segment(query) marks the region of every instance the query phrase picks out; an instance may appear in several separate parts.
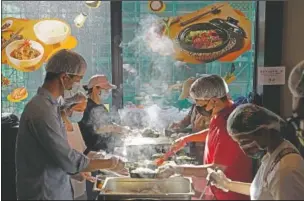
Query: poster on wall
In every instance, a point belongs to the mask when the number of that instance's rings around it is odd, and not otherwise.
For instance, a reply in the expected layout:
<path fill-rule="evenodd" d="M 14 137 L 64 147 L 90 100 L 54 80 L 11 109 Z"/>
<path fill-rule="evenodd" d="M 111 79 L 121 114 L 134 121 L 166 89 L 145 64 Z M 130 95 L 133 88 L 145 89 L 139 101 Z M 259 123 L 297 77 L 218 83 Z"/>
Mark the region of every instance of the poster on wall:
<path fill-rule="evenodd" d="M 207 63 L 217 60 L 223 62 L 231 62 L 247 51 L 251 49 L 251 29 L 252 23 L 242 12 L 231 7 L 229 3 L 216 3 L 200 9 L 194 12 L 180 16 L 165 18 L 162 23 L 162 29 L 161 33 L 173 41 L 175 51 L 174 54 L 175 59 L 181 61 L 194 64 Z"/>
<path fill-rule="evenodd" d="M 59 19 L 41 19 L 37 20 L 31 19 L 9 18 L 3 18 L 1 27 L 2 33 L 1 41 L 2 57 L 1 63 L 6 64 L 22 72 L 31 72 L 37 70 L 56 52 L 62 49 L 72 49 L 76 47 L 77 41 L 75 37 L 71 35 L 71 28 L 67 23 Z"/>

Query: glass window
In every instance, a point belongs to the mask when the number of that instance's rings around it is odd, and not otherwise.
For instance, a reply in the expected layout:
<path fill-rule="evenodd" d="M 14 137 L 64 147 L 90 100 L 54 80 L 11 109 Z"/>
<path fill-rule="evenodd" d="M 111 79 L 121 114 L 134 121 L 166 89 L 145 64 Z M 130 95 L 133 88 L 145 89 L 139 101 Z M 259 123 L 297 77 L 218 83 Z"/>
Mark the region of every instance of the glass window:
<path fill-rule="evenodd" d="M 70 24 L 72 35 L 76 37 L 78 41 L 75 51 L 79 53 L 84 57 L 88 64 L 88 69 L 84 78 L 83 83 L 86 83 L 93 74 L 106 74 L 111 81 L 112 74 L 111 65 L 111 39 L 110 16 L 110 2 L 103 1 L 98 9 L 90 9 L 86 7 L 84 1 L 2 1 L 2 18 L 10 17 L 34 19 L 49 18 L 58 18 L 63 20 Z M 7 76 L 12 83 L 8 86 L 2 86 L 2 112 L 13 112 L 19 116 L 23 110 L 24 106 L 31 97 L 36 94 L 37 88 L 42 84 L 45 75 L 44 66 L 43 66 L 38 70 L 33 72 L 25 73 L 16 70 L 6 65 L 2 65 L 2 73 L 6 78 Z M 26 100 L 19 103 L 12 103 L 6 100 L 7 95 L 16 87 L 20 87 L 25 86 L 29 92 L 29 96 Z M 86 12 L 88 16 L 83 27 L 78 29 L 74 24 L 75 17 L 82 12 Z M 107 102 L 111 102 L 109 99 Z"/>
<path fill-rule="evenodd" d="M 256 2 L 252 1 L 244 1 L 240 2 L 234 1 L 228 2 L 233 8 L 242 11 L 251 22 L 252 26 L 251 49 L 240 56 L 232 62 L 222 62 L 216 61 L 204 64 L 192 64 L 188 63 L 184 64 L 167 57 L 155 56 L 140 54 L 140 50 L 135 50 L 131 43 L 135 43 L 138 36 L 135 31 L 140 25 L 141 20 L 153 12 L 148 9 L 148 1 L 122 1 L 123 29 L 123 51 L 124 75 L 124 104 L 131 102 L 135 104 L 141 104 L 146 95 L 156 95 L 151 99 L 156 103 L 163 106 L 170 105 L 180 108 L 187 108 L 190 104 L 185 100 L 180 102 L 178 99 L 180 92 L 179 90 L 168 91 L 163 89 L 167 87 L 183 81 L 189 77 L 204 73 L 211 74 L 217 74 L 224 77 L 226 73 L 230 71 L 233 63 L 235 69 L 236 80 L 229 85 L 230 91 L 230 95 L 234 98 L 241 96 L 245 96 L 252 91 L 253 86 L 254 52 L 255 19 L 256 11 Z M 164 12 L 157 14 L 160 17 L 180 16 L 197 10 L 204 7 L 219 2 L 209 1 L 164 1 L 166 8 Z M 130 73 L 127 67 L 132 67 L 138 74 Z"/>

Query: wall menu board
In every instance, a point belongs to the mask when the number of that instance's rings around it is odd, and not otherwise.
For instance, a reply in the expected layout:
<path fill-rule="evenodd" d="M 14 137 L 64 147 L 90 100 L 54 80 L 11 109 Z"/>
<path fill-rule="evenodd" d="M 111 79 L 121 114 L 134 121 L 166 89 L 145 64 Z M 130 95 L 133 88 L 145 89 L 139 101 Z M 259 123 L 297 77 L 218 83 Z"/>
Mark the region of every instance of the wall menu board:
<path fill-rule="evenodd" d="M 42 65 L 45 62 L 56 52 L 62 49 L 72 49 L 76 47 L 77 41 L 75 37 L 71 36 L 71 28 L 67 23 L 59 19 L 42 19 L 36 20 L 32 19 L 10 18 L 3 18 L 1 27 L 2 31 L 1 45 L 2 47 L 2 58 L 1 63 L 6 64 L 22 72 L 30 72 L 38 70 Z"/>

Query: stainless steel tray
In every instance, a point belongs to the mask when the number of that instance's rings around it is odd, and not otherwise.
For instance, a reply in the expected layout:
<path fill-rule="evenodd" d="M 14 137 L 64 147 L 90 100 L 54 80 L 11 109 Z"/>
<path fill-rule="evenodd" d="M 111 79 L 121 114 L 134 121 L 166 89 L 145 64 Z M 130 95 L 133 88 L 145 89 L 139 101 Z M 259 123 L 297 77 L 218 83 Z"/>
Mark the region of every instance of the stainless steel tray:
<path fill-rule="evenodd" d="M 164 200 L 190 200 L 194 193 L 192 187 L 192 179 L 183 177 L 172 177 L 174 178 L 162 179 L 147 179 L 125 178 L 106 178 L 102 190 L 98 199 L 101 200 L 118 200 L 134 198 L 156 198 Z M 150 189 L 157 186 L 158 189 L 165 190 L 161 193 L 137 193 L 141 190 Z"/>

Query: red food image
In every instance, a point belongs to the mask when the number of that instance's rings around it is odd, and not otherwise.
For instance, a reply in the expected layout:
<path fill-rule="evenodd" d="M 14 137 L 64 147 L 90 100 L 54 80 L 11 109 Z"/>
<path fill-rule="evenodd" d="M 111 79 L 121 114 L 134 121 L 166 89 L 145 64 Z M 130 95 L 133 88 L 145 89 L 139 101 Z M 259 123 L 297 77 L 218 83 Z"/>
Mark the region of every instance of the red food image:
<path fill-rule="evenodd" d="M 207 49 L 214 48 L 219 46 L 223 43 L 223 39 L 220 37 L 216 31 L 217 30 L 205 30 L 203 31 L 190 31 L 186 37 L 185 38 L 185 42 L 192 45 L 195 49 Z"/>

